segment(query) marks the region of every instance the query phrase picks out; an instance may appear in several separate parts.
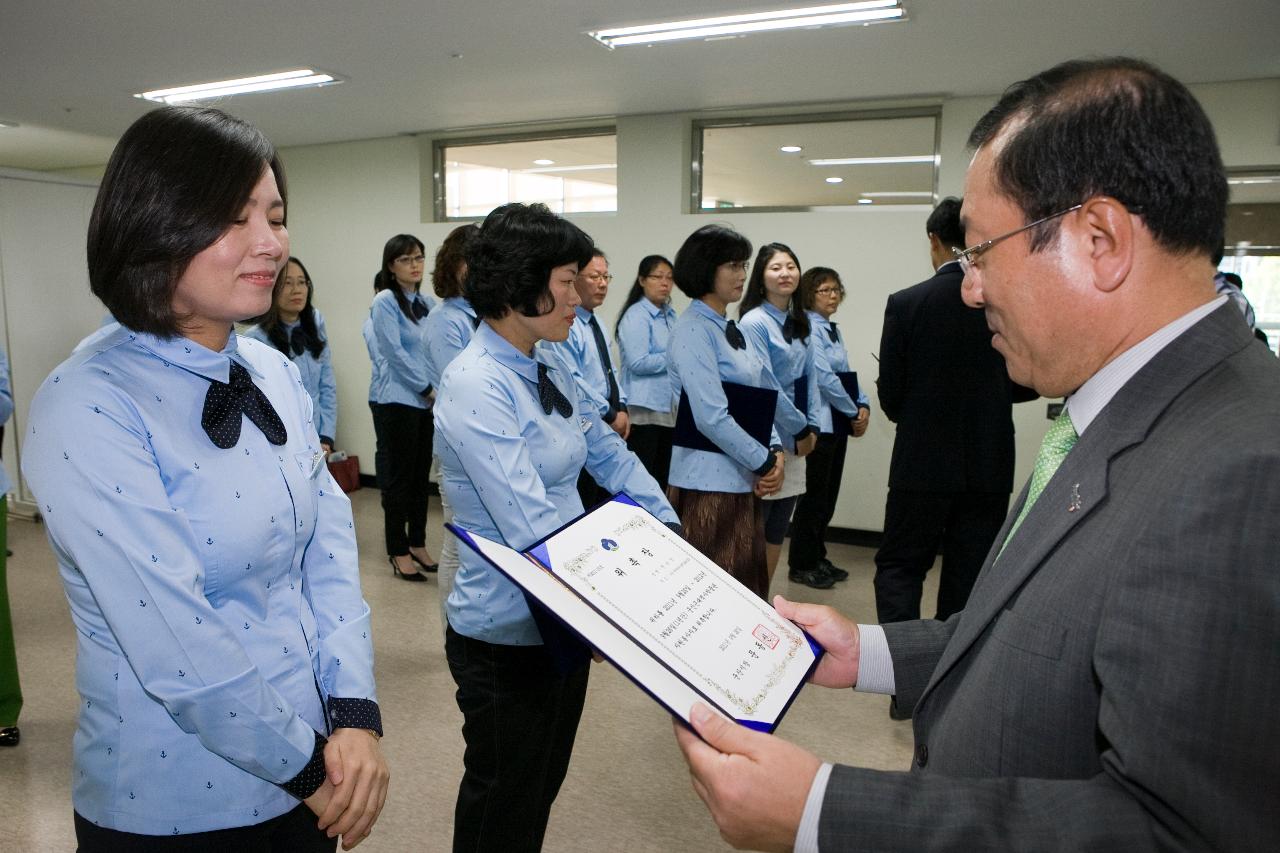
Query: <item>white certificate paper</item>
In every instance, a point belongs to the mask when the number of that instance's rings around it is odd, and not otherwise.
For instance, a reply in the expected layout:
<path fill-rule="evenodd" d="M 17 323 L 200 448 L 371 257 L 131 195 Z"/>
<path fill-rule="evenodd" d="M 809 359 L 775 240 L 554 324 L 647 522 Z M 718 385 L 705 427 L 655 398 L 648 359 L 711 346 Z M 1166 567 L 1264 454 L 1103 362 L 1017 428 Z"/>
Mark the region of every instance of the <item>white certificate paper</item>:
<path fill-rule="evenodd" d="M 674 714 L 686 720 L 693 701 L 700 700 L 745 726 L 772 732 L 817 661 L 819 650 L 806 634 L 650 514 L 621 495 L 586 514 L 523 554 L 466 531 L 455 530 L 461 539 L 540 602 Z"/>

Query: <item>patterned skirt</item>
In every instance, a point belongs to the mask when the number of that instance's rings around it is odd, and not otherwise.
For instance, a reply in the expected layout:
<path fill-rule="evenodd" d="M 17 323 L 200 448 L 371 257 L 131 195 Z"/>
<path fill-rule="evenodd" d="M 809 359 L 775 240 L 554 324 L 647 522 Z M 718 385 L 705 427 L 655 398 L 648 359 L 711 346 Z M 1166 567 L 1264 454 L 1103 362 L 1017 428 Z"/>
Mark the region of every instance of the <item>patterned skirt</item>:
<path fill-rule="evenodd" d="M 667 495 L 682 524 L 687 541 L 763 599 L 767 599 L 769 582 L 767 570 L 761 501 L 752 492 L 734 493 L 708 492 L 669 486 Z"/>

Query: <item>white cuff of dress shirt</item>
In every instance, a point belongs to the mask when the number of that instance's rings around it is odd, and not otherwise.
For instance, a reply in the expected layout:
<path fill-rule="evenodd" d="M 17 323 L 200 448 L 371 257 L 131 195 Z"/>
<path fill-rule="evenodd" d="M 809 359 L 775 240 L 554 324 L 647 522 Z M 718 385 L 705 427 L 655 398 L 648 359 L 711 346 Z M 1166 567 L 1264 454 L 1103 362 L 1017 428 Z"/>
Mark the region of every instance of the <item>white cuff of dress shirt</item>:
<path fill-rule="evenodd" d="M 793 853 L 818 853 L 818 833 L 822 806 L 829 777 L 832 770 L 832 764 L 824 763 L 816 773 L 811 785 L 800 824 L 797 833 Z"/>
<path fill-rule="evenodd" d="M 895 695 L 896 689 L 891 655 L 883 628 L 879 625 L 867 625 L 859 624 L 859 673 L 854 689 L 860 692 Z"/>

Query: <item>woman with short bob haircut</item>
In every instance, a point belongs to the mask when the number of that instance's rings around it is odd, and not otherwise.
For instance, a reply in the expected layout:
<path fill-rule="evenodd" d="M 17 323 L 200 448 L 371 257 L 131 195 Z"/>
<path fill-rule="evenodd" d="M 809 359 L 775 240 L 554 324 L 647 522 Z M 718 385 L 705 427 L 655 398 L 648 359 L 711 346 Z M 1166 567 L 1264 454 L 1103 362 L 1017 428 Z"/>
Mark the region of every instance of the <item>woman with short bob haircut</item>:
<path fill-rule="evenodd" d="M 741 330 L 727 316 L 727 307 L 741 298 L 752 244 L 736 231 L 720 225 L 706 225 L 688 237 L 675 257 L 675 284 L 694 301 L 678 319 L 670 339 L 669 368 L 681 408 L 687 405 L 697 432 L 716 449 L 701 449 L 678 429 L 673 450 L 668 494 L 685 527 L 688 541 L 764 599 L 768 593 L 768 578 L 760 497 L 778 491 L 784 474 L 782 447 L 774 428 L 768 446 L 759 443 L 730 414 L 725 382 L 779 391 L 767 366 L 747 344 Z"/>
<path fill-rule="evenodd" d="M 377 466 L 384 519 L 384 540 L 393 575 L 407 581 L 422 582 L 439 567 L 425 546 L 429 479 L 433 426 L 430 408 L 435 394 L 426 335 L 426 319 L 435 303 L 431 296 L 420 292 L 426 259 L 424 243 L 411 234 L 398 234 L 384 244 L 381 266 L 374 283 L 376 292 L 370 311 L 373 336 L 384 368 L 371 405 L 376 438 L 376 455 L 384 464 Z"/>
<path fill-rule="evenodd" d="M 661 255 L 649 255 L 641 260 L 636 279 L 618 316 L 615 333 L 619 349 L 620 381 L 627 398 L 631 430 L 626 442 L 665 490 L 668 480 L 677 398 L 672 390 L 668 369 L 668 349 L 671 329 L 676 322 L 676 314 L 670 303 L 670 294 L 674 283 L 672 262 Z"/>
<path fill-rule="evenodd" d="M 764 509 L 766 550 L 769 580 L 773 577 L 798 496 L 804 492 L 806 481 L 806 457 L 815 446 L 819 420 L 818 410 L 820 402 L 814 360 L 810 321 L 796 295 L 801 275 L 800 263 L 791 247 L 775 242 L 760 247 L 739 309 L 740 322 L 748 343 L 767 366 L 782 393 L 774 423 L 785 450 L 786 470 L 781 490 L 765 499 Z"/>
<path fill-rule="evenodd" d="M 23 472 L 40 502 L 77 633 L 77 687 L 81 700 L 74 748 L 73 805 L 79 851 L 230 849 L 332 852 L 339 834 L 349 849 L 367 835 L 386 797 L 387 769 L 378 744 L 382 726 L 374 692 L 369 610 L 362 597 L 350 503 L 327 472 L 306 393 L 282 353 L 233 333 L 233 323 L 265 312 L 288 249 L 282 167 L 273 147 L 257 129 L 218 110 L 168 107 L 144 115 L 123 134 L 107 167 L 90 222 L 87 250 L 91 285 L 120 323 L 92 336 L 50 375 L 33 398 Z"/>
<path fill-rule="evenodd" d="M 336 382 L 332 365 L 332 357 L 323 315 L 312 304 L 314 285 L 307 269 L 298 257 L 290 257 L 278 275 L 272 297 L 272 307 L 243 334 L 269 344 L 292 360 L 299 370 L 303 384 L 313 402 L 313 420 L 320 437 L 320 445 L 327 453 L 333 451 L 337 417 Z"/>
<path fill-rule="evenodd" d="M 523 550 L 575 519 L 584 511 L 575 485 L 583 467 L 610 493 L 624 491 L 663 521 L 677 527 L 676 516 L 656 484 L 619 436 L 600 419 L 592 399 L 580 396 L 572 367 L 558 346 L 539 346 L 539 341 L 560 342 L 568 337 L 580 299 L 574 285 L 578 270 L 592 258 L 593 241 L 578 228 L 541 205 L 506 204 L 489 213 L 467 255 L 466 296 L 482 321 L 465 350 L 444 370 L 436 406 L 437 444 L 444 490 L 454 510 L 455 525 Z M 588 652 L 563 642 L 563 633 L 535 619 L 519 589 L 469 548 L 464 550 L 447 606 L 446 654 L 464 721 L 464 771 L 455 808 L 453 850 L 540 851 L 552 804 L 566 773 L 586 693 Z"/>

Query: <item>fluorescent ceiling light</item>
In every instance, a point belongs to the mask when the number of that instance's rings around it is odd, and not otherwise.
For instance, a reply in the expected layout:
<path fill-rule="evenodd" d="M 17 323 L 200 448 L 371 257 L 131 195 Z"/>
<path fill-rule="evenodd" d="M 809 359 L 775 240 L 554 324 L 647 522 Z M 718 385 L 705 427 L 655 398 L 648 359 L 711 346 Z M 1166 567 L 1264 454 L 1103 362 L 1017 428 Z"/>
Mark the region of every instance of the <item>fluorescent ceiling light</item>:
<path fill-rule="evenodd" d="M 843 158 L 809 159 L 809 163 L 814 166 L 878 165 L 921 163 L 935 163 L 936 155 L 911 155 L 904 156 L 865 157 Z"/>
<path fill-rule="evenodd" d="M 524 173 L 539 173 L 570 172 L 604 170 L 617 170 L 617 163 L 605 163 L 603 164 L 594 164 L 567 166 L 553 166 L 518 170 Z"/>
<path fill-rule="evenodd" d="M 554 160 L 544 158 L 540 158 L 532 161 L 535 165 L 542 166 L 547 166 L 554 165 Z"/>
<path fill-rule="evenodd" d="M 871 192 L 864 192 L 859 195 L 867 199 L 884 198 L 932 198 L 934 194 L 930 191 L 875 191 Z"/>
<path fill-rule="evenodd" d="M 824 180 L 829 184 L 838 184 L 843 183 L 844 179 L 840 177 L 828 177 Z"/>
<path fill-rule="evenodd" d="M 16 128 L 20 126 L 18 122 L 11 121 L 7 120 L 0 120 L 0 128 L 4 128 L 11 129 Z"/>
<path fill-rule="evenodd" d="M 864 2 L 844 3 L 658 23 L 638 26 L 612 28 L 588 32 L 590 36 L 611 49 L 622 46 L 664 42 L 689 39 L 703 39 L 785 29 L 810 28 L 856 23 L 872 23 L 905 19 L 905 11 L 896 0 L 864 0 Z"/>
<path fill-rule="evenodd" d="M 307 69 L 294 70 L 257 76 L 156 90 L 135 94 L 135 97 L 152 101 L 172 104 L 248 93 L 334 84 L 343 81 L 331 75 Z"/>
<path fill-rule="evenodd" d="M 867 198 L 858 198 L 858 204 L 874 204 L 873 199 Z"/>
<path fill-rule="evenodd" d="M 1228 184 L 1235 185 L 1244 185 L 1267 184 L 1280 182 L 1280 176 L 1254 176 L 1250 177 L 1232 178 L 1228 179 Z"/>
<path fill-rule="evenodd" d="M 786 145 L 780 147 L 779 151 L 786 153 L 797 153 L 802 151 L 802 147 L 794 145 Z"/>

